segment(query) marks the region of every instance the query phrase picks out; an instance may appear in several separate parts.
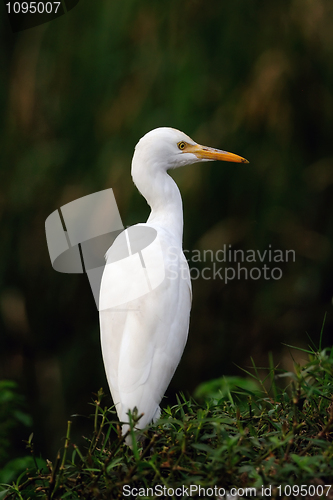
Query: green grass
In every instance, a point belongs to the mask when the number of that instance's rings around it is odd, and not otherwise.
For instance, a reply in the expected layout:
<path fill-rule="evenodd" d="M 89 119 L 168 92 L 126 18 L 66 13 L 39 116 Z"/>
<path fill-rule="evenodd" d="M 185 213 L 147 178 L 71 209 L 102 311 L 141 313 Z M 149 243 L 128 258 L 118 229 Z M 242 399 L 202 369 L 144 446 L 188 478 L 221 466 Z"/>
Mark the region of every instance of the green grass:
<path fill-rule="evenodd" d="M 192 486 L 194 492 L 195 487 L 224 489 L 228 492 L 232 488 L 256 488 L 259 493 L 262 487 L 272 489 L 268 498 L 291 498 L 290 490 L 284 490 L 285 485 L 293 486 L 294 497 L 313 498 L 312 492 L 324 493 L 323 498 L 330 498 L 333 492 L 324 487 L 333 483 L 333 348 L 317 351 L 310 349 L 305 351 L 308 361 L 302 366 L 294 362 L 294 372 L 287 373 L 275 368 L 271 358 L 268 374 L 262 381 L 259 368 L 253 366 L 253 373 L 247 372 L 248 379 L 231 379 L 231 388 L 228 390 L 228 378 L 224 379 L 223 391 L 219 394 L 216 383 L 206 384 L 197 392 L 205 395 L 206 399 L 198 402 L 180 395 L 177 405 L 163 409 L 161 420 L 143 433 L 143 441 L 135 442 L 132 450 L 126 446 L 114 410 L 103 406 L 103 394 L 100 390 L 94 403 L 94 412 L 91 422 L 91 435 L 80 448 L 71 441 L 71 425 L 69 421 L 63 448 L 53 462 L 35 461 L 35 465 L 26 470 L 10 485 L 2 485 L 1 499 L 99 499 L 122 498 L 126 488 L 137 488 L 141 498 L 153 498 L 152 490 L 146 488 L 171 488 L 168 493 L 171 498 L 174 489 Z M 34 458 L 32 436 L 27 444 Z M 133 413 L 133 426 L 139 417 Z M 206 498 L 214 490 L 207 490 Z"/>

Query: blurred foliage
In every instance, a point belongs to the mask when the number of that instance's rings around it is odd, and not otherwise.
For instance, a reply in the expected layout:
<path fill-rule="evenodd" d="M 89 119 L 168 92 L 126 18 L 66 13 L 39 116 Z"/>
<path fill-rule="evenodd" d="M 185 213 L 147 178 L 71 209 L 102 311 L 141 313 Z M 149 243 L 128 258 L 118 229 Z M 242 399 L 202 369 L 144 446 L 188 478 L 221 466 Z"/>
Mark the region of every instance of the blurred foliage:
<path fill-rule="evenodd" d="M 257 382 L 251 379 L 238 376 L 231 377 L 223 377 L 205 382 L 201 384 L 195 389 L 194 393 L 194 397 L 200 399 L 214 399 L 218 400 L 222 399 L 226 399 L 231 396 L 231 392 L 236 392 L 242 390 L 253 393 L 259 393 L 259 387 Z"/>
<path fill-rule="evenodd" d="M 21 446 L 18 437 L 19 435 L 22 439 L 26 432 L 26 428 L 32 426 L 32 420 L 25 410 L 25 402 L 23 396 L 17 393 L 17 385 L 14 381 L 0 380 L 0 469 L 5 465 L 9 458 L 13 457 L 17 451 L 14 445 Z M 0 482 L 4 480 L 4 478 L 0 470 Z"/>
<path fill-rule="evenodd" d="M 237 366 L 247 366 L 251 355 L 260 366 L 270 349 L 288 371 L 290 360 L 281 341 L 306 346 L 306 331 L 314 338 L 326 310 L 325 344 L 332 340 L 332 310 L 333 162 L 332 145 L 333 101 L 333 9 L 331 0 L 282 0 L 278 2 L 199 0 L 156 2 L 145 0 L 115 0 L 108 2 L 81 1 L 72 11 L 51 23 L 12 35 L 4 8 L 0 11 L 0 216 L 1 220 L 0 275 L 0 377 L 19 381 L 27 397 L 36 427 L 36 446 L 51 455 L 56 453 L 63 426 L 71 412 L 85 412 L 87 399 L 96 386 L 107 386 L 100 352 L 98 317 L 86 276 L 57 274 L 51 267 L 45 240 L 44 222 L 47 216 L 61 205 L 92 192 L 113 187 L 124 225 L 146 220 L 149 210 L 130 179 L 130 161 L 137 140 L 150 129 L 163 125 L 179 128 L 201 143 L 235 152 L 249 159 L 251 165 L 213 164 L 196 165 L 173 172 L 184 199 L 184 249 L 217 250 L 226 245 L 243 250 L 294 249 L 297 260 L 281 263 L 283 277 L 278 280 L 206 280 L 202 278 L 193 281 L 194 298 L 189 342 L 168 394 L 170 399 L 177 389 L 192 390 L 201 382 L 226 375 L 239 375 Z"/>

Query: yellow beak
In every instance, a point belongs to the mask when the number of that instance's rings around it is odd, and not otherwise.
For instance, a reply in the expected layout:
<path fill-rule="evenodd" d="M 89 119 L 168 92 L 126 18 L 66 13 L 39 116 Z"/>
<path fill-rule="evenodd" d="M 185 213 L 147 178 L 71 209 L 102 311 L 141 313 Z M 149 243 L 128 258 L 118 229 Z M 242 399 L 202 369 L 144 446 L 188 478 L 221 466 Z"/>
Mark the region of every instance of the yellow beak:
<path fill-rule="evenodd" d="M 183 151 L 183 152 L 187 152 L 195 154 L 199 159 L 226 161 L 230 162 L 245 163 L 249 163 L 249 161 L 242 157 L 238 155 L 228 152 L 208 147 L 196 144 L 197 145 L 193 145 L 187 144 Z"/>

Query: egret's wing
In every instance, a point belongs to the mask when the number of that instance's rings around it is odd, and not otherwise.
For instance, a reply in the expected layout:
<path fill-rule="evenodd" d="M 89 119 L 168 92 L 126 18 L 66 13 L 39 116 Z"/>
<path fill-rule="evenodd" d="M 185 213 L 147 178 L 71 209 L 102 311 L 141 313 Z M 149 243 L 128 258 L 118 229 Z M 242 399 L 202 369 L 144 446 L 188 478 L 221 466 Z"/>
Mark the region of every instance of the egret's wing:
<path fill-rule="evenodd" d="M 137 407 L 139 412 L 145 414 L 139 426 L 144 426 L 151 421 L 178 365 L 186 343 L 189 323 L 190 299 L 189 289 L 182 286 L 177 292 L 173 286 L 166 291 L 162 285 L 160 289 L 141 299 L 141 311 L 130 318 L 124 330 L 124 340 L 121 346 L 119 368 L 119 387 L 122 403 L 126 412 L 128 408 Z M 171 300 L 165 301 L 166 293 L 170 296 Z M 145 320 L 149 315 L 149 321 Z"/>

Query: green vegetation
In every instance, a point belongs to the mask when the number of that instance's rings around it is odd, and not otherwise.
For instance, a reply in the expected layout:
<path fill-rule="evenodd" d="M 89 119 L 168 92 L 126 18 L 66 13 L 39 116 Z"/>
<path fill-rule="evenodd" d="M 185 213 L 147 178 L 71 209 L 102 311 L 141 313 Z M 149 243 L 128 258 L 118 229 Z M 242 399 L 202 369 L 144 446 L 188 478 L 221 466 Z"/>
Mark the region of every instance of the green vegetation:
<path fill-rule="evenodd" d="M 26 433 L 26 428 L 31 427 L 32 423 L 31 416 L 26 413 L 25 408 L 26 404 L 23 396 L 18 391 L 18 385 L 13 381 L 3 379 L 0 383 L 0 482 L 9 482 L 16 478 L 19 473 L 27 467 L 32 468 L 34 464 L 31 456 L 21 457 L 17 456 L 18 450 L 15 448 L 22 448 L 21 444 L 22 438 Z"/>
<path fill-rule="evenodd" d="M 114 410 L 102 406 L 103 392 L 99 391 L 95 401 L 92 434 L 81 448 L 71 441 L 71 422 L 69 422 L 63 448 L 54 462 L 35 461 L 35 466 L 23 472 L 12 485 L 2 485 L 1 499 L 77 499 L 107 499 L 120 497 L 135 487 L 140 497 L 139 488 L 145 488 L 147 498 L 154 496 L 148 488 L 186 488 L 198 486 L 228 491 L 232 488 L 271 488 L 271 498 L 283 497 L 285 486 L 294 487 L 294 498 L 299 490 L 297 485 L 303 485 L 302 498 L 315 492 L 327 496 L 328 487 L 333 481 L 333 403 L 332 394 L 333 372 L 333 348 L 320 350 L 307 349 L 308 362 L 302 366 L 295 362 L 293 372 L 283 372 L 272 365 L 265 378 L 260 377 L 258 368 L 254 366 L 253 374 L 247 373 L 257 385 L 257 391 L 248 390 L 248 379 L 243 386 L 226 392 L 220 400 L 213 383 L 213 396 L 200 404 L 181 395 L 176 406 L 165 408 L 158 424 L 147 429 L 138 443 L 134 440 L 133 450 L 126 446 Z M 34 457 L 32 439 L 26 444 Z M 281 390 L 280 382 L 287 379 L 289 384 Z M 140 417 L 134 414 L 131 416 L 133 425 Z"/>
<path fill-rule="evenodd" d="M 24 401 L 22 396 L 17 393 L 17 385 L 14 381 L 2 380 L 0 383 L 0 466 L 8 459 L 10 446 L 11 446 L 9 438 L 13 430 L 18 424 L 22 424 L 26 426 L 31 426 L 31 418 L 23 411 Z"/>

